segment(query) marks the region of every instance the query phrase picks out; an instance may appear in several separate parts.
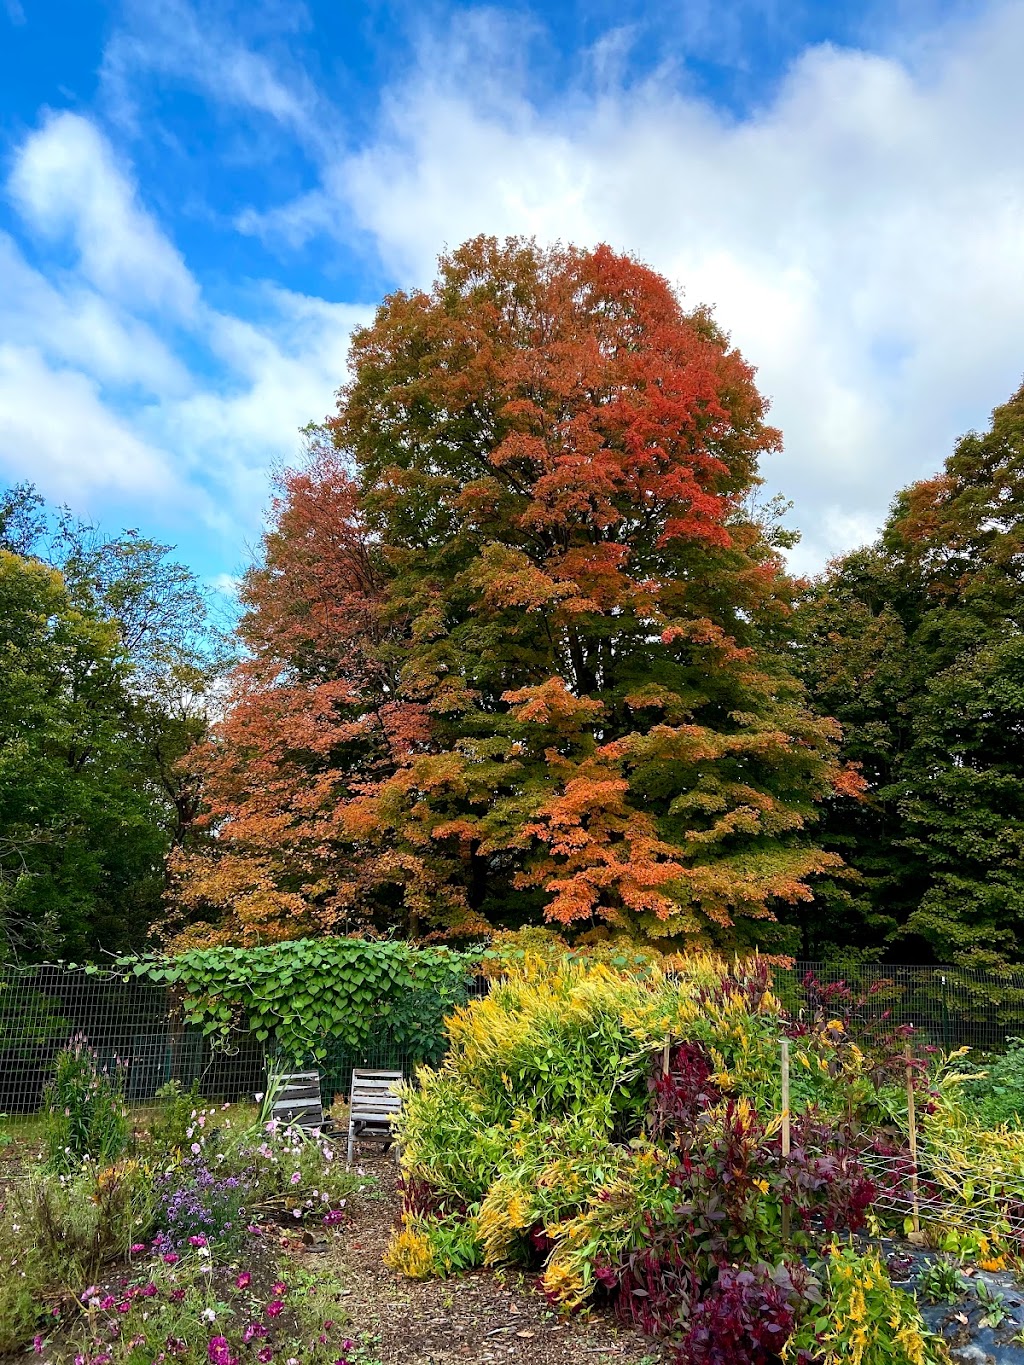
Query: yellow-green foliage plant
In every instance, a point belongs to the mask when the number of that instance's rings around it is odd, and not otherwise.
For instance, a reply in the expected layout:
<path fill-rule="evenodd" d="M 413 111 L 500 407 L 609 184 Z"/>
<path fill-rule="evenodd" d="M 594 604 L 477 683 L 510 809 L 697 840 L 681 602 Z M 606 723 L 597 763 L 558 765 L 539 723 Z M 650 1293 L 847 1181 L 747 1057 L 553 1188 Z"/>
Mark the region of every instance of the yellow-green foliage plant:
<path fill-rule="evenodd" d="M 928 1331 L 912 1296 L 892 1284 L 880 1255 L 873 1249 L 860 1255 L 852 1246 L 832 1246 L 825 1262 L 830 1309 L 806 1320 L 783 1349 L 783 1359 L 788 1362 L 811 1358 L 823 1365 L 948 1365 L 949 1357 L 944 1342 Z"/>
<path fill-rule="evenodd" d="M 790 1309 L 772 1305 L 774 1274 L 795 1284 L 804 1272 L 799 1259 L 815 1255 L 814 1226 L 863 1228 L 872 1184 L 857 1162 L 857 1135 L 878 1121 L 877 1059 L 850 1036 L 846 1023 L 824 1011 L 795 1024 L 785 1016 L 764 961 L 731 964 L 709 953 L 665 963 L 617 964 L 614 956 L 523 951 L 507 958 L 487 997 L 465 1004 L 448 1020 L 449 1053 L 407 1090 L 399 1127 L 407 1212 L 386 1256 L 391 1267 L 413 1278 L 447 1274 L 471 1264 L 521 1263 L 539 1271 L 549 1299 L 571 1309 L 603 1284 L 646 1330 L 676 1333 L 686 1327 L 678 1316 L 629 1307 L 629 1295 L 646 1293 L 644 1283 L 671 1284 L 672 1313 L 683 1313 L 694 1284 L 713 1286 L 723 1266 L 757 1265 L 756 1287 L 725 1278 L 724 1299 L 756 1296 L 784 1322 Z M 780 1037 L 789 1033 L 792 1062 L 791 1106 L 803 1151 L 784 1166 L 780 1159 Z M 902 1361 L 927 1365 L 931 1345 L 915 1346 L 916 1320 L 889 1285 Z M 842 1300 L 846 1260 L 840 1255 L 828 1280 Z M 677 1089 L 667 1110 L 662 1090 L 669 1080 Z M 792 1226 L 784 1233 L 783 1204 L 792 1204 Z M 837 1336 L 829 1347 L 838 1363 L 845 1348 Z M 665 1056 L 672 1062 L 667 1080 L 660 1079 Z M 866 1365 L 882 1356 L 848 1357 Z"/>

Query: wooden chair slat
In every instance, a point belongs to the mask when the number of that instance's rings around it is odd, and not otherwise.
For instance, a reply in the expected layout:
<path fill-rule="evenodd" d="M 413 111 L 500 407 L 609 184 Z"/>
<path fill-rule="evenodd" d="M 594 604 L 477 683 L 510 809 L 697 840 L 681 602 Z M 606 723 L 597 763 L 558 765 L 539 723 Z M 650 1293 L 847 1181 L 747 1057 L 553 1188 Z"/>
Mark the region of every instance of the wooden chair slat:
<path fill-rule="evenodd" d="M 393 1136 L 392 1125 L 401 1108 L 401 1096 L 393 1092 L 404 1080 L 403 1072 L 397 1071 L 354 1068 L 352 1073 L 350 1091 L 348 1148 L 348 1163 L 351 1164 L 356 1138 L 373 1138 L 390 1142 Z"/>

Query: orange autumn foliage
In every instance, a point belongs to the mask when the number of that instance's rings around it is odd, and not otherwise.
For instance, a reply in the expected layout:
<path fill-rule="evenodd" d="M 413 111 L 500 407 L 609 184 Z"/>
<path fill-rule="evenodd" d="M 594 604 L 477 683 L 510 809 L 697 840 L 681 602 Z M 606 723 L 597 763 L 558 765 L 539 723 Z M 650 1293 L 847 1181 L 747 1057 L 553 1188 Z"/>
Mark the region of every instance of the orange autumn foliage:
<path fill-rule="evenodd" d="M 223 723 L 196 758 L 216 839 L 176 867 L 179 942 L 225 936 L 241 943 L 319 931 L 465 935 L 542 919 L 676 941 L 763 939 L 778 907 L 808 899 L 810 878 L 840 862 L 815 846 L 807 831 L 820 800 L 857 782 L 836 760 L 837 726 L 809 712 L 787 657 L 791 588 L 770 530 L 748 511 L 760 455 L 779 446 L 748 367 L 704 309 L 687 313 L 666 281 L 628 256 L 480 237 L 443 259 L 432 291 L 393 294 L 352 341 L 352 375 L 303 467 L 282 475 L 261 562 L 245 579 L 242 636 L 250 657 L 237 669 Z"/>

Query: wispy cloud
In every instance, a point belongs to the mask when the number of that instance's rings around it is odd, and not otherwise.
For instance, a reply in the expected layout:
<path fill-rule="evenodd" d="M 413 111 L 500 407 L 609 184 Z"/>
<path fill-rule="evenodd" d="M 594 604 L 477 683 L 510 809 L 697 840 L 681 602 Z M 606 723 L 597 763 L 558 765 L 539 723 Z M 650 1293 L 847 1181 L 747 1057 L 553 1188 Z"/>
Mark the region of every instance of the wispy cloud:
<path fill-rule="evenodd" d="M 10 477 L 31 477 L 51 497 L 72 499 L 86 510 L 112 493 L 155 496 L 157 517 L 197 518 L 237 543 L 240 528 L 258 525 L 268 463 L 295 455 L 301 425 L 325 414 L 344 371 L 348 335 L 367 310 L 311 298 L 276 286 L 238 283 L 246 317 L 210 305 L 180 253 L 141 200 L 129 166 L 117 157 L 96 124 L 78 114 L 49 115 L 17 150 L 7 189 L 31 236 L 45 248 L 65 249 L 60 259 L 32 265 L 12 236 L 0 234 L 0 311 L 4 340 L 0 361 L 0 470 Z"/>

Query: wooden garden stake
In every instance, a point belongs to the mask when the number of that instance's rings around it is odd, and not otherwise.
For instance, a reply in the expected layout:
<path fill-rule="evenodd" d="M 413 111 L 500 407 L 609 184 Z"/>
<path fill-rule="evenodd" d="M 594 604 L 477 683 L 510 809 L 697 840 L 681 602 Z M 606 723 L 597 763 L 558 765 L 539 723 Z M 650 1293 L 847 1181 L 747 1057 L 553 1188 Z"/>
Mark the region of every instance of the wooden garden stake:
<path fill-rule="evenodd" d="M 670 1039 L 666 1039 L 663 1049 L 662 1062 L 662 1073 L 664 1077 L 668 1074 L 670 1062 L 670 1051 L 671 1043 Z"/>
<path fill-rule="evenodd" d="M 912 1164 L 911 1186 L 912 1202 L 912 1225 L 915 1236 L 920 1235 L 919 1194 L 918 1185 L 916 1120 L 911 1045 L 908 1038 L 905 1046 L 908 1125 L 910 1152 Z"/>
<path fill-rule="evenodd" d="M 788 1174 L 787 1160 L 790 1155 L 791 1134 L 790 1129 L 790 1071 L 789 1040 L 784 1037 L 781 1041 L 781 1067 L 782 1123 L 781 1140 L 784 1169 Z M 788 1240 L 790 1229 L 790 1205 L 784 1201 L 782 1205 L 782 1235 L 784 1240 Z"/>

